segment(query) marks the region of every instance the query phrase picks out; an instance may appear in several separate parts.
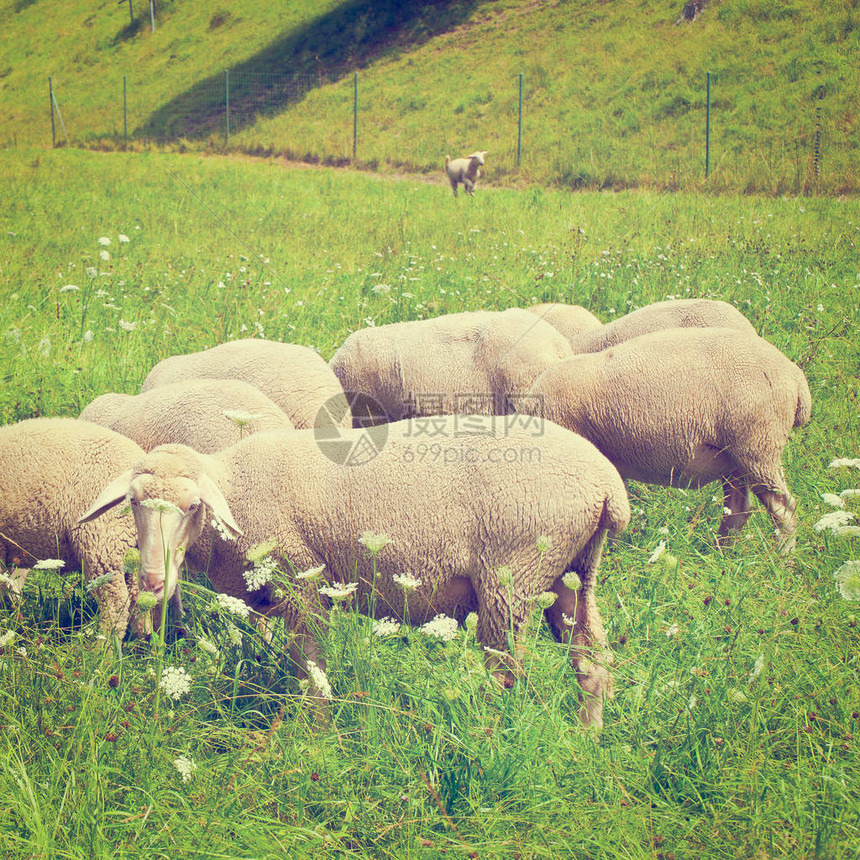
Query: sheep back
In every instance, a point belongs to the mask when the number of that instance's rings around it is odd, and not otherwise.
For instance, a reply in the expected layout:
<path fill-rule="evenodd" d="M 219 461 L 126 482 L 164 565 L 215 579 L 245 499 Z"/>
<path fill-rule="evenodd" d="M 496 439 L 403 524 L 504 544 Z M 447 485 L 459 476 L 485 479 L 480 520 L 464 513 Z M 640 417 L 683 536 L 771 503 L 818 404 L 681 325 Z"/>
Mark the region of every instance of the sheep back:
<path fill-rule="evenodd" d="M 601 321 L 583 306 L 560 303 L 542 303 L 526 307 L 525 309 L 535 314 L 558 330 L 563 336 L 569 339 L 583 332 L 591 331 L 602 326 Z"/>
<path fill-rule="evenodd" d="M 281 408 L 255 386 L 239 380 L 190 379 L 158 386 L 136 396 L 105 394 L 95 399 L 81 414 L 81 418 L 107 427 L 133 440 L 147 452 L 158 445 L 174 442 L 187 445 L 202 453 L 211 453 L 227 447 L 256 432 L 279 429 L 288 430 L 293 428 L 293 424 Z"/>
<path fill-rule="evenodd" d="M 351 427 L 352 417 L 339 383 L 324 360 L 311 349 L 300 345 L 250 338 L 224 343 L 200 352 L 169 357 L 156 364 L 144 381 L 140 393 L 168 383 L 197 378 L 240 380 L 253 385 L 273 400 L 286 414 L 296 427 L 313 427 L 323 410 L 323 421 L 333 421 L 339 427 Z"/>
<path fill-rule="evenodd" d="M 592 330 L 579 333 L 571 338 L 571 346 L 574 354 L 598 352 L 635 337 L 656 331 L 671 328 L 727 327 L 752 335 L 757 334 L 751 323 L 732 305 L 724 301 L 697 298 L 662 301 L 645 306 Z"/>

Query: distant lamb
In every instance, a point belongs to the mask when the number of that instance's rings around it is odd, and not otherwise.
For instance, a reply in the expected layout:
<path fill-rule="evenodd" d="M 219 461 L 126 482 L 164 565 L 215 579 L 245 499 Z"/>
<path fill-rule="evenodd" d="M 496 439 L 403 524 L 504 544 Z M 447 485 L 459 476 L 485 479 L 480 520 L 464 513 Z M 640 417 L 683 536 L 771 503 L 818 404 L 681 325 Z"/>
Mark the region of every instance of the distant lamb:
<path fill-rule="evenodd" d="M 449 314 L 424 320 L 402 322 L 360 329 L 351 334 L 331 359 L 330 365 L 345 391 L 350 392 L 357 423 L 372 422 L 372 411 L 382 409 L 390 422 L 410 417 L 465 413 L 504 414 L 513 411 L 510 399 L 527 391 L 539 374 L 553 363 L 572 355 L 567 339 L 548 323 L 525 310 L 513 308 L 503 311 L 480 311 Z"/>
<path fill-rule="evenodd" d="M 278 429 L 293 429 L 293 424 L 280 407 L 256 387 L 238 380 L 189 379 L 156 387 L 136 396 L 110 392 L 95 398 L 81 413 L 80 418 L 109 428 L 133 440 L 146 451 L 163 444 L 174 442 L 187 445 L 203 453 L 215 453 L 256 432 Z"/>
<path fill-rule="evenodd" d="M 476 182 L 480 174 L 480 168 L 485 164 L 485 157 L 488 151 L 476 151 L 463 158 L 452 159 L 446 154 L 445 169 L 455 197 L 458 197 L 458 184 L 462 183 L 467 194 L 473 195 Z"/>
<path fill-rule="evenodd" d="M 250 338 L 224 343 L 200 352 L 169 357 L 156 364 L 144 381 L 141 393 L 165 384 L 188 379 L 236 379 L 253 385 L 273 400 L 286 414 L 296 427 L 312 427 L 318 422 L 345 428 L 352 425 L 352 416 L 342 389 L 326 362 L 315 351 L 300 345 Z"/>
<path fill-rule="evenodd" d="M 81 525 L 77 523 L 88 502 L 118 473 L 129 468 L 145 454 L 139 446 L 122 435 L 90 423 L 68 418 L 38 418 L 0 427 L 0 563 L 9 571 L 2 574 L 5 590 L 19 596 L 30 570 L 40 561 L 63 560 L 67 572 L 83 570 L 87 583 L 106 577 L 93 591 L 100 609 L 101 631 L 124 637 L 138 592 L 137 578 L 125 579 L 123 555 L 137 544 L 133 520 L 118 508 L 100 522 Z"/>
<path fill-rule="evenodd" d="M 317 582 L 290 573 L 327 569 L 326 577 L 355 588 L 359 609 L 421 625 L 443 614 L 462 623 L 469 612 L 478 612 L 477 639 L 488 648 L 489 668 L 512 667 L 508 635 L 520 630 L 541 592 L 553 592 L 557 600 L 544 612 L 556 638 L 570 644 L 571 659 L 583 691 L 583 723 L 600 726 L 604 696 L 612 692 L 606 638 L 594 595 L 597 569 L 606 535 L 624 530 L 630 517 L 626 491 L 617 472 L 592 444 L 562 428 L 517 416 L 495 434 L 456 437 L 457 418 L 442 418 L 437 425 L 438 456 L 418 456 L 413 421 L 388 426 L 388 441 L 374 459 L 354 468 L 333 461 L 321 451 L 312 431 L 259 433 L 216 455 L 201 455 L 182 445 L 158 447 L 108 485 L 82 519 L 87 522 L 130 496 L 139 534 L 142 572 L 151 584 L 164 583 L 165 548 L 170 552 L 168 581 L 176 581 L 185 550 L 190 564 L 205 568 L 215 589 L 246 601 L 258 613 L 283 616 L 294 634 L 291 654 L 301 674 L 310 661 L 324 667 L 318 643 L 311 635 L 307 613 L 325 612 Z M 248 550 L 271 540 L 289 598 L 276 597 L 272 582 L 252 590 L 243 575 L 249 571 Z M 385 534 L 391 541 L 373 558 L 357 539 L 367 531 Z M 144 501 L 155 497 L 177 505 L 175 514 L 144 507 Z M 343 431 L 341 439 L 358 444 L 365 430 Z M 217 532 L 210 523 L 214 514 L 223 524 Z"/>
<path fill-rule="evenodd" d="M 579 333 L 571 338 L 571 347 L 575 354 L 598 352 L 637 336 L 664 329 L 675 328 L 727 327 L 753 335 L 757 335 L 753 326 L 740 311 L 727 302 L 700 298 L 668 300 L 650 304 L 592 330 Z"/>
<path fill-rule="evenodd" d="M 526 306 L 526 310 L 537 315 L 555 328 L 563 335 L 569 339 L 582 333 L 599 329 L 602 325 L 600 320 L 583 306 L 555 302 Z"/>
<path fill-rule="evenodd" d="M 771 344 L 755 336 L 727 328 L 675 329 L 644 334 L 599 353 L 578 355 L 551 366 L 538 378 L 522 405 L 523 411 L 538 414 L 588 438 L 614 463 L 623 478 L 679 487 L 698 487 L 719 479 L 724 484 L 725 512 L 718 532 L 722 538 L 742 528 L 750 514 L 749 489 L 760 499 L 781 533 L 781 548 L 789 551 L 795 543 L 796 503 L 785 482 L 781 458 L 792 428 L 807 424 L 811 414 L 810 390 L 803 372 Z"/>

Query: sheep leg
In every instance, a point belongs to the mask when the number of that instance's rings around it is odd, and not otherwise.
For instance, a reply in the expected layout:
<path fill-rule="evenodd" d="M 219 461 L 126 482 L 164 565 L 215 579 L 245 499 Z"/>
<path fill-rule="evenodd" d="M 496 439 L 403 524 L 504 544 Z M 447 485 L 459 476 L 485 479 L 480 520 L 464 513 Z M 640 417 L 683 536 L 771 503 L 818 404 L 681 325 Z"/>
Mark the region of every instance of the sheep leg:
<path fill-rule="evenodd" d="M 796 511 L 797 504 L 796 500 L 789 491 L 783 479 L 779 488 L 775 490 L 763 485 L 753 485 L 753 491 L 767 510 L 777 528 L 781 534 L 777 545 L 780 552 L 786 554 L 793 550 L 796 543 L 797 518 Z"/>
<path fill-rule="evenodd" d="M 579 717 L 584 726 L 602 729 L 604 700 L 613 696 L 613 680 L 608 668 L 613 662 L 601 616 L 596 603 L 594 585 L 607 530 L 600 530 L 591 539 L 572 567 L 580 577 L 583 585 L 579 591 L 573 591 L 558 580 L 552 590 L 558 595 L 555 603 L 545 611 L 545 616 L 556 639 L 569 645 L 571 662 L 581 689 L 582 710 Z"/>
<path fill-rule="evenodd" d="M 466 193 L 470 195 L 474 194 L 475 185 L 473 181 L 467 177 L 464 177 L 463 182 Z"/>
<path fill-rule="evenodd" d="M 731 543 L 733 534 L 741 530 L 749 518 L 751 511 L 748 487 L 742 478 L 736 477 L 726 477 L 723 482 L 724 494 L 724 514 L 718 532 L 717 545 L 723 547 Z"/>
<path fill-rule="evenodd" d="M 478 624 L 475 637 L 487 650 L 485 654 L 485 664 L 495 680 L 502 686 L 508 688 L 512 687 L 516 677 L 522 676 L 522 653 L 518 646 L 528 617 L 529 602 L 524 595 L 496 581 L 491 581 L 488 588 L 478 590 Z M 513 642 L 509 641 L 513 632 Z"/>
<path fill-rule="evenodd" d="M 457 197 L 458 195 L 458 182 L 456 178 L 449 177 L 449 181 L 453 191 L 454 196 Z"/>

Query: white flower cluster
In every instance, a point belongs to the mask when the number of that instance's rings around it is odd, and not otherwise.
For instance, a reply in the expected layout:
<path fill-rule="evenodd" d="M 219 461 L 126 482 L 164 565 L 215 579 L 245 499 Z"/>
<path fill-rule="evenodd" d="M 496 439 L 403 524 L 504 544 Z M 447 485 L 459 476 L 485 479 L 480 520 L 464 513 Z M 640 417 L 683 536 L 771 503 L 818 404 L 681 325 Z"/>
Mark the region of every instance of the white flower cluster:
<path fill-rule="evenodd" d="M 661 540 L 650 556 L 646 563 L 649 564 L 655 564 L 666 552 L 666 540 Z"/>
<path fill-rule="evenodd" d="M 832 507 L 843 509 L 845 505 L 845 499 L 840 495 L 829 493 L 822 493 L 821 497 L 824 502 Z"/>
<path fill-rule="evenodd" d="M 582 581 L 578 574 L 574 571 L 567 571 L 562 577 L 562 583 L 569 589 L 573 591 L 579 591 L 582 587 Z"/>
<path fill-rule="evenodd" d="M 843 510 L 834 510 L 825 514 L 813 525 L 813 529 L 817 532 L 829 530 L 838 535 L 847 535 L 860 533 L 860 527 L 847 525 L 855 518 L 855 514 L 851 512 Z"/>
<path fill-rule="evenodd" d="M 12 630 L 8 630 L 0 636 L 0 648 L 4 648 L 8 645 L 14 640 L 16 636 L 16 632 Z"/>
<path fill-rule="evenodd" d="M 244 619 L 248 619 L 250 614 L 250 607 L 242 599 L 221 593 L 216 596 L 216 600 L 213 604 L 213 607 L 218 610 L 223 610 L 238 616 Z"/>
<path fill-rule="evenodd" d="M 386 546 L 391 542 L 390 537 L 383 533 L 375 533 L 371 531 L 364 531 L 357 541 L 364 545 L 372 555 L 376 555 Z"/>
<path fill-rule="evenodd" d="M 425 635 L 447 642 L 453 640 L 457 634 L 458 628 L 458 622 L 453 618 L 448 617 L 443 614 L 438 614 L 432 619 L 419 627 L 419 631 Z"/>
<path fill-rule="evenodd" d="M 313 661 L 307 659 L 307 667 L 310 678 L 312 682 L 322 696 L 327 699 L 333 698 L 333 692 L 325 672 Z"/>
<path fill-rule="evenodd" d="M 160 681 L 160 685 L 166 696 L 178 701 L 184 695 L 190 691 L 193 678 L 189 675 L 183 667 L 177 667 L 169 666 L 163 670 Z"/>
<path fill-rule="evenodd" d="M 401 626 L 399 622 L 389 616 L 372 622 L 372 632 L 374 636 L 381 638 L 395 634 L 399 632 Z"/>
<path fill-rule="evenodd" d="M 309 581 L 316 579 L 322 572 L 325 568 L 325 564 L 317 566 L 296 574 L 296 579 L 300 580 Z"/>
<path fill-rule="evenodd" d="M 105 584 L 113 580 L 115 576 L 115 572 L 108 572 L 93 579 L 87 583 L 85 587 L 87 592 L 91 593 L 96 589 Z"/>
<path fill-rule="evenodd" d="M 149 509 L 156 510 L 161 513 L 172 513 L 181 515 L 185 514 L 180 507 L 173 503 L 159 498 L 153 498 L 151 499 L 145 499 L 140 501 L 140 506 Z"/>
<path fill-rule="evenodd" d="M 253 414 L 246 411 L 238 410 L 224 410 L 223 415 L 229 420 L 233 422 L 240 428 L 244 427 L 252 421 L 260 419 L 264 416 L 260 414 Z"/>
<path fill-rule="evenodd" d="M 38 561 L 33 565 L 33 569 L 48 570 L 64 568 L 65 561 L 58 559 L 46 559 Z"/>
<path fill-rule="evenodd" d="M 829 468 L 851 467 L 860 469 L 860 458 L 836 458 L 829 464 Z"/>
<path fill-rule="evenodd" d="M 847 600 L 854 601 L 860 601 L 860 561 L 846 561 L 834 572 L 833 576 L 842 597 Z"/>
<path fill-rule="evenodd" d="M 188 783 L 192 778 L 193 774 L 197 769 L 197 765 L 190 757 L 184 756 L 180 756 L 172 762 L 181 776 L 183 783 Z"/>
<path fill-rule="evenodd" d="M 343 584 L 338 582 L 333 582 L 331 586 L 322 586 L 318 589 L 319 593 L 336 601 L 342 601 L 348 599 L 356 590 L 358 586 L 356 582 Z"/>
<path fill-rule="evenodd" d="M 395 583 L 405 591 L 414 591 L 422 584 L 422 580 L 409 573 L 404 573 L 402 574 L 393 574 L 392 578 Z"/>
<path fill-rule="evenodd" d="M 250 569 L 243 571 L 243 576 L 250 591 L 258 590 L 271 581 L 278 568 L 277 561 L 273 556 L 269 555 L 259 560 L 255 561 Z"/>

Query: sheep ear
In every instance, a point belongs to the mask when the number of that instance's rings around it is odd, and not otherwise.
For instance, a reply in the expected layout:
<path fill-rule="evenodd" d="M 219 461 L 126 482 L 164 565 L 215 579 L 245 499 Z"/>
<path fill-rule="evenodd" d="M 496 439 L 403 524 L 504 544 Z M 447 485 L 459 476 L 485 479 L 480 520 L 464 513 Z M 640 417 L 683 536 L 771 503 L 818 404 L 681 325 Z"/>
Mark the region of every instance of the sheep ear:
<path fill-rule="evenodd" d="M 206 473 L 202 473 L 197 481 L 200 491 L 200 498 L 211 510 L 221 523 L 237 536 L 242 536 L 243 532 L 234 519 L 224 496 L 217 484 Z"/>
<path fill-rule="evenodd" d="M 78 523 L 82 524 L 97 518 L 124 500 L 128 494 L 132 474 L 132 470 L 128 470 L 117 477 L 104 489 L 86 512 L 79 518 Z"/>

